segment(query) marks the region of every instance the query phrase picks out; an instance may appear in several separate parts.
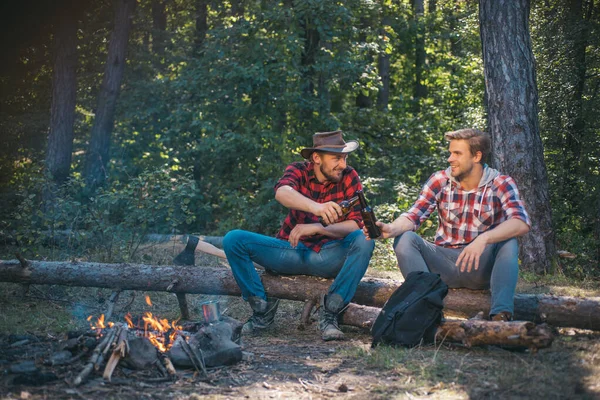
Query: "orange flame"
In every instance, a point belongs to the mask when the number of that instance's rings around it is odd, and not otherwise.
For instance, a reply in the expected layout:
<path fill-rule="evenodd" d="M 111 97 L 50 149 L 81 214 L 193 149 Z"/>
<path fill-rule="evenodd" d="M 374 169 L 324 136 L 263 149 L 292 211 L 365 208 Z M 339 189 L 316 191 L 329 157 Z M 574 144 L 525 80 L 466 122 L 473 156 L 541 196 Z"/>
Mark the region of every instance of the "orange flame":
<path fill-rule="evenodd" d="M 149 339 L 152 344 L 161 352 L 166 352 L 171 348 L 177 336 L 183 327 L 177 324 L 178 320 L 170 322 L 166 319 L 160 319 L 154 316 L 150 312 L 146 312 L 143 317 L 144 325 L 143 329 L 144 331 L 143 336 Z M 114 326 L 114 322 L 109 322 L 105 323 L 105 317 L 103 313 L 94 324 L 92 320 L 93 316 L 89 316 L 87 319 L 90 323 L 91 328 L 98 331 L 98 334 L 102 334 L 103 329 Z M 131 329 L 142 328 L 136 326 L 133 322 L 131 314 L 127 313 L 124 318 L 129 328 Z M 152 306 L 149 296 L 146 296 L 146 302 Z"/>
<path fill-rule="evenodd" d="M 145 300 L 147 304 L 147 305 L 152 306 L 153 306 L 152 302 L 149 296 L 147 295 L 145 296 Z"/>
<path fill-rule="evenodd" d="M 144 331 L 145 335 L 155 347 L 156 347 L 162 352 L 168 351 L 174 342 L 178 332 L 183 328 L 177 324 L 178 320 L 172 321 L 171 323 L 166 319 L 159 319 L 153 316 L 151 312 L 146 312 L 143 318 L 144 324 Z M 153 330 L 148 330 L 149 326 Z"/>

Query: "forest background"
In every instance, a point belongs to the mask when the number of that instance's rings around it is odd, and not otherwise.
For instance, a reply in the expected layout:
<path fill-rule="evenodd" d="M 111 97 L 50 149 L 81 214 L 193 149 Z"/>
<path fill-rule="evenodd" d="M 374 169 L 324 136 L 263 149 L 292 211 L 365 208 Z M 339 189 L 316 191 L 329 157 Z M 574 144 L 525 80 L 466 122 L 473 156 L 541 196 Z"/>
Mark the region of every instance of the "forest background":
<path fill-rule="evenodd" d="M 446 166 L 447 150 L 443 132 L 471 126 L 493 132 L 495 152 L 501 145 L 490 121 L 485 78 L 504 71 L 484 70 L 479 3 L 459 0 L 393 0 L 332 2 L 323 0 L 242 1 L 170 0 L 64 1 L 57 2 L 31 1 L 2 5 L 2 62 L 0 69 L 0 235 L 28 258 L 94 258 L 100 261 L 125 262 L 136 259 L 136 252 L 145 235 L 153 233 L 222 235 L 234 227 L 274 235 L 285 211 L 274 199 L 273 186 L 287 163 L 300 160 L 299 150 L 310 144 L 313 132 L 343 129 L 346 140 L 357 139 L 362 147 L 348 159 L 361 176 L 370 202 L 380 220 L 390 221 L 410 206 L 430 173 Z M 524 262 L 523 269 L 533 273 L 561 273 L 580 280 L 600 277 L 600 127 L 596 109 L 600 109 L 599 2 L 548 0 L 514 2 L 525 5 L 526 34 L 535 58 L 532 102 L 535 113 L 525 116 L 543 145 L 544 175 L 529 186 L 528 198 L 548 196 L 550 229 L 543 235 L 558 250 L 567 250 L 577 258 L 557 258 L 552 246 L 537 250 L 552 263 L 542 267 Z M 376 261 L 393 269 L 395 262 L 389 246 L 377 246 Z M 60 232 L 69 234 L 68 245 L 49 251 L 43 247 Z M 425 236 L 433 235 L 434 218 L 421 229 Z M 514 150 L 530 145 L 517 139 Z M 489 28 L 502 30 L 502 23 Z"/>

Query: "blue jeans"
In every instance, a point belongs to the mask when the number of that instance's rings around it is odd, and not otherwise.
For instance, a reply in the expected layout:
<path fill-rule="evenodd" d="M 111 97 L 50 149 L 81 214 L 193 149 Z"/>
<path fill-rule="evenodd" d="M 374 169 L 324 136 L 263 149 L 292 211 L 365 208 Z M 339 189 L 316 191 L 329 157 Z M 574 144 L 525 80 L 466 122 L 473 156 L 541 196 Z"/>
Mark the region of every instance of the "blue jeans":
<path fill-rule="evenodd" d="M 251 232 L 240 230 L 234 230 L 227 233 L 223 241 L 223 247 L 237 283 L 241 290 L 244 300 L 255 295 L 266 300 L 266 294 L 259 276 L 253 264 L 255 262 L 267 270 L 278 274 L 299 275 L 308 275 L 326 278 L 335 278 L 327 294 L 339 294 L 346 305 L 353 298 L 358 284 L 366 272 L 374 247 L 374 241 L 367 241 L 361 229 L 354 231 L 342 239 L 329 241 L 317 253 L 299 242 L 295 249 L 287 241 Z"/>
<path fill-rule="evenodd" d="M 400 269 L 405 278 L 412 271 L 425 271 L 439 274 L 444 282 L 451 288 L 491 289 L 491 305 L 490 314 L 496 314 L 503 311 L 507 311 L 514 315 L 514 296 L 518 278 L 518 244 L 516 238 L 493 244 L 487 246 L 480 258 L 478 270 L 474 270 L 461 272 L 455 263 L 463 248 L 445 248 L 426 241 L 414 232 L 409 231 L 395 238 L 394 247 Z"/>

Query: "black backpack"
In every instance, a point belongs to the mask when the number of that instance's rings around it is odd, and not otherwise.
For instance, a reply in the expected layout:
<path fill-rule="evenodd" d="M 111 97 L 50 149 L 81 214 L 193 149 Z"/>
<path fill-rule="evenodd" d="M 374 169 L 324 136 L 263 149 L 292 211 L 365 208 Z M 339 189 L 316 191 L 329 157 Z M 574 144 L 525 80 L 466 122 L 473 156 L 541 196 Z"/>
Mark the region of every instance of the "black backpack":
<path fill-rule="evenodd" d="M 433 343 L 437 328 L 441 322 L 443 314 L 443 301 L 448 291 L 448 287 L 441 279 L 439 275 L 427 272 L 410 272 L 405 281 L 391 296 L 386 302 L 371 329 L 371 333 L 373 337 L 372 347 L 380 343 L 412 347 L 422 343 Z"/>

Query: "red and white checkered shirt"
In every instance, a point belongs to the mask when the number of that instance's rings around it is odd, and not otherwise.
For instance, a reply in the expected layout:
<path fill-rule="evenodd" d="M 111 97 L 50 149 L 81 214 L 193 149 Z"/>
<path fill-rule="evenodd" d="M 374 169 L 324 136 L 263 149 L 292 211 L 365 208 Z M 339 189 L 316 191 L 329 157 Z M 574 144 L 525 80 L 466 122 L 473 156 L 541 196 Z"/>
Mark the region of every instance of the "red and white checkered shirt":
<path fill-rule="evenodd" d="M 407 212 L 402 214 L 413 222 L 416 230 L 430 215 L 437 207 L 438 213 L 438 227 L 435 238 L 435 245 L 447 247 L 461 247 L 469 244 L 480 234 L 497 226 L 504 221 L 514 218 L 519 219 L 531 226 L 531 222 L 521 199 L 515 182 L 510 176 L 501 174 L 492 168 L 485 166 L 483 176 L 478 188 L 468 191 L 461 189 L 459 184 L 450 174 L 450 169 L 434 173 L 424 185 L 417 200 Z"/>
<path fill-rule="evenodd" d="M 342 173 L 342 179 L 337 183 L 328 182 L 324 184 L 318 181 L 315 175 L 313 163 L 306 161 L 289 164 L 283 175 L 274 187 L 275 192 L 283 185 L 289 186 L 306 197 L 319 203 L 325 203 L 331 201 L 338 203 L 355 195 L 356 191 L 362 190 L 362 185 L 356 171 L 351 167 L 346 167 Z M 318 217 L 314 214 L 298 210 L 290 209 L 286 218 L 283 223 L 280 231 L 277 235 L 278 239 L 288 240 L 292 229 L 298 224 L 304 224 L 319 223 Z M 318 253 L 324 244 L 335 239 L 324 235 L 316 235 L 300 239 L 302 243 Z M 338 221 L 355 220 L 359 228 L 364 227 L 358 204 L 350 213 Z"/>

